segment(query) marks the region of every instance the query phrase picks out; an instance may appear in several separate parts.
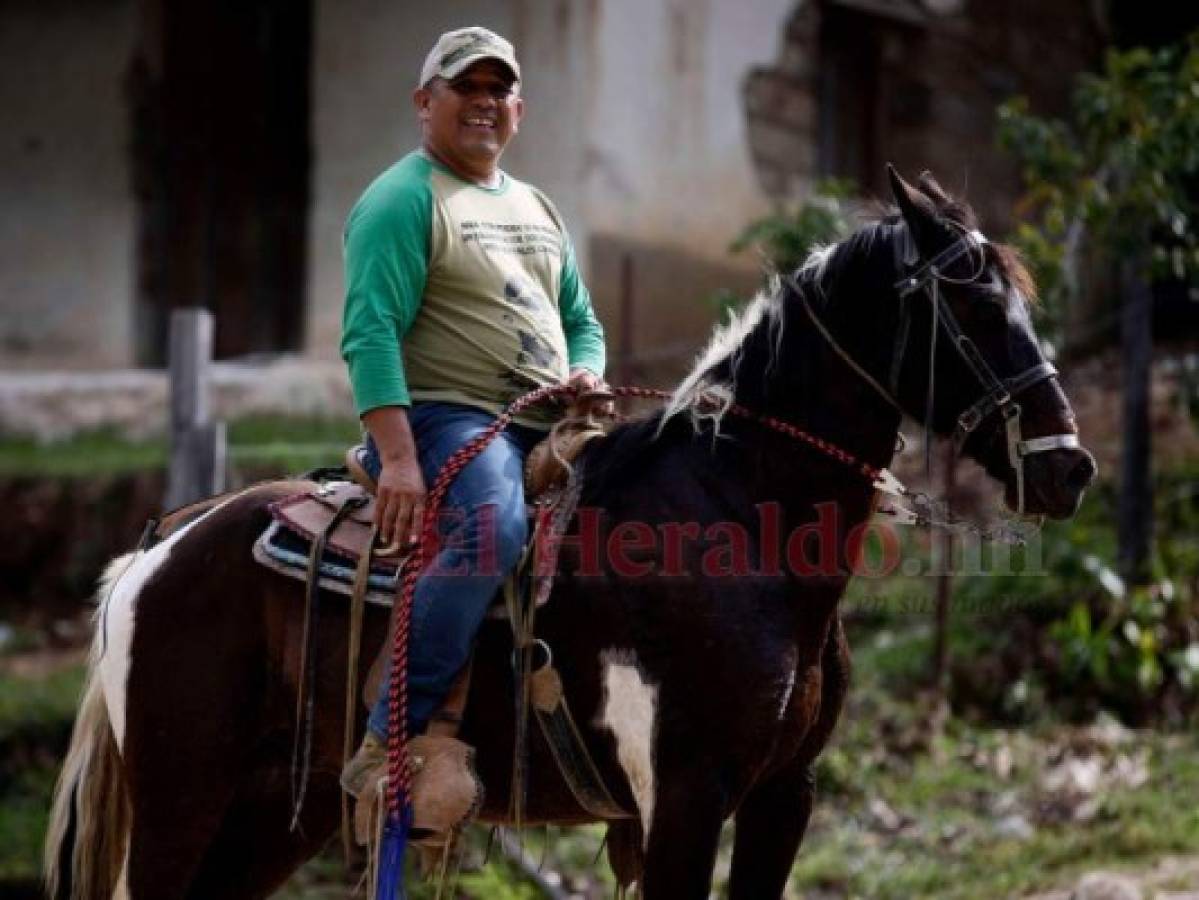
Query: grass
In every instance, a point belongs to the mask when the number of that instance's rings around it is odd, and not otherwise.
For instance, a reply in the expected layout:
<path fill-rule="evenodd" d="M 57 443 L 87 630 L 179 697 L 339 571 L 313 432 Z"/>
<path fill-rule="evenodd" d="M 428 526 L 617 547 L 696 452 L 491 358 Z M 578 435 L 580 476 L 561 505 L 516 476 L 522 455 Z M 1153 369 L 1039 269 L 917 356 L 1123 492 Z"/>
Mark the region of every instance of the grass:
<path fill-rule="evenodd" d="M 1194 853 L 1199 844 L 1199 812 L 1177 801 L 1199 789 L 1196 772 L 1165 771 L 1139 790 L 1114 791 L 1092 823 L 1038 827 L 1027 840 L 996 836 L 991 817 L 964 798 L 950 777 L 948 786 L 941 766 L 926 762 L 915 767 L 910 779 L 888 781 L 890 790 L 878 789 L 878 796 L 886 796 L 893 807 L 923 823 L 915 834 L 882 840 L 852 823 L 854 806 L 821 815 L 798 860 L 791 881 L 799 891 L 821 888 L 838 896 L 885 898 L 929 897 L 964 898 L 1011 896 L 1046 888 L 1069 886 L 1083 871 L 1147 866 L 1166 854 Z M 1166 762 L 1155 753 L 1153 764 L 1160 769 Z"/>
<path fill-rule="evenodd" d="M 80 435 L 65 441 L 43 444 L 27 437 L 8 437 L 0 441 L 0 477 L 75 477 L 122 474 L 135 471 L 164 468 L 168 455 L 165 440 L 131 441 L 110 430 L 105 429 Z"/>
<path fill-rule="evenodd" d="M 1049 799 L 1042 778 L 1050 762 L 1069 749 L 1078 732 L 1050 722 L 1019 730 L 982 727 L 952 718 L 924 750 L 896 751 L 883 748 L 881 735 L 919 735 L 922 719 L 920 704 L 901 700 L 884 689 L 899 667 L 905 637 L 892 637 L 879 648 L 867 644 L 860 652 L 850 705 L 832 744 L 818 763 L 818 799 L 814 819 L 791 876 L 795 897 L 812 891 L 822 896 L 886 898 L 935 897 L 950 900 L 1021 895 L 1038 890 L 1070 887 L 1083 872 L 1099 869 L 1145 869 L 1165 855 L 1199 853 L 1199 808 L 1179 799 L 1199 795 L 1199 735 L 1132 731 L 1129 744 L 1108 750 L 1112 757 L 1146 753 L 1149 778 L 1136 788 L 1114 782 L 1100 791 L 1097 813 L 1085 822 L 1043 814 Z M 882 801 L 904 824 L 898 828 L 880 828 L 870 804 Z M 1016 812 L 1031 826 L 1025 836 L 1013 836 L 996 824 Z M 1011 759 L 1010 773 L 1001 778 L 993 763 L 1000 751 Z M 924 658 L 927 636 L 917 628 L 910 644 Z"/>
<path fill-rule="evenodd" d="M 569 829 L 530 828 L 522 837 L 526 861 L 546 881 L 577 897 L 612 896 L 615 882 L 605 863 L 596 861 L 603 843 L 604 828 L 600 825 Z M 465 834 L 465 859 L 469 861 L 455 878 L 451 872 L 450 881 L 458 890 L 452 896 L 490 900 L 539 900 L 545 895 L 536 883 L 498 849 L 498 838 L 491 838 L 489 827 L 471 826 Z M 339 847 L 330 847 L 295 874 L 278 896 L 283 900 L 318 900 L 344 896 L 351 881 L 344 868 Z M 421 880 L 415 873 L 414 853 L 409 852 L 408 897 L 412 900 L 434 900 L 438 895 L 437 882 Z M 509 836 L 509 849 L 515 853 L 514 840 Z"/>
<path fill-rule="evenodd" d="M 84 673 L 82 666 L 74 666 L 37 678 L 26 678 L 9 675 L 0 676 L 0 894 L 5 883 L 18 884 L 36 879 L 39 874 L 41 845 L 48 819 L 48 804 L 61 759 L 65 751 Z"/>
<path fill-rule="evenodd" d="M 16 778 L 0 778 L 0 894 L 5 882 L 27 882 L 39 878 L 43 836 L 48 823 L 48 803 L 57 775 L 56 765 L 43 764 L 19 772 Z"/>
<path fill-rule="evenodd" d="M 164 469 L 170 455 L 166 438 L 132 440 L 111 429 L 101 429 L 80 434 L 65 441 L 41 444 L 31 438 L 11 436 L 0 438 L 0 477 L 77 477 L 126 474 L 139 471 Z M 361 438 L 356 420 L 344 418 L 303 418 L 263 415 L 232 421 L 226 426 L 230 467 L 281 472 L 298 472 L 321 465 L 339 465 L 342 450 Z"/>
<path fill-rule="evenodd" d="M 26 678 L 8 674 L 0 676 L 0 747 L 9 747 L 15 742 L 30 742 L 67 733 L 75 712 L 84 676 L 83 666 L 72 666 L 38 678 Z"/>

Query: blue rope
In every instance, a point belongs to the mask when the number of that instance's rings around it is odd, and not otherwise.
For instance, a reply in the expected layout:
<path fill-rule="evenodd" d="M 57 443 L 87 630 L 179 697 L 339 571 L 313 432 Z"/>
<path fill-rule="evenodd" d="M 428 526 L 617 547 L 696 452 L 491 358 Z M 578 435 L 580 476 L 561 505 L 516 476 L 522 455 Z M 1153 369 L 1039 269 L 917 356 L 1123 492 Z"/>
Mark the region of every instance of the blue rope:
<path fill-rule="evenodd" d="M 406 900 L 403 883 L 405 851 L 413 817 L 413 810 L 411 804 L 405 803 L 401 815 L 390 813 L 385 823 L 379 853 L 379 864 L 376 891 L 377 900 Z"/>

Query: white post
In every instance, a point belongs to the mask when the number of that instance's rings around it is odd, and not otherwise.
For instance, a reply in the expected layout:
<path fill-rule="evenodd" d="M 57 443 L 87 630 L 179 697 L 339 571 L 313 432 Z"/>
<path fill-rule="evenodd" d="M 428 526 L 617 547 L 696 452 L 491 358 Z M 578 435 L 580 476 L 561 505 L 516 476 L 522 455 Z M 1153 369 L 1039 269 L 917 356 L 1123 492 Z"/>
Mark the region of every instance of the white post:
<path fill-rule="evenodd" d="M 171 315 L 169 340 L 170 416 L 171 453 L 165 508 L 171 509 L 208 497 L 223 490 L 225 479 L 225 431 L 223 423 L 211 422 L 209 398 L 209 367 L 212 353 L 214 322 L 210 312 L 201 308 L 176 309 Z"/>

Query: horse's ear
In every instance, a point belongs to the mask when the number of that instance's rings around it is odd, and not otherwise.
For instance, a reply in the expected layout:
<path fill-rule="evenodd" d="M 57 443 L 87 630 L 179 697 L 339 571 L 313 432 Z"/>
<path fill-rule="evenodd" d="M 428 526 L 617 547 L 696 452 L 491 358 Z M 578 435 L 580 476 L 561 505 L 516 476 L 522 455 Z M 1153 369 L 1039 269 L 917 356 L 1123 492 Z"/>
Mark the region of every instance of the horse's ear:
<path fill-rule="evenodd" d="M 951 198 L 933 177 L 929 171 L 926 170 L 920 174 L 917 182 L 921 190 L 936 203 L 943 206 L 951 204 L 953 202 Z"/>
<path fill-rule="evenodd" d="M 929 197 L 905 181 L 892 165 L 888 163 L 887 170 L 894 198 L 903 217 L 919 241 L 920 237 L 928 231 L 928 227 L 936 218 L 936 209 Z"/>

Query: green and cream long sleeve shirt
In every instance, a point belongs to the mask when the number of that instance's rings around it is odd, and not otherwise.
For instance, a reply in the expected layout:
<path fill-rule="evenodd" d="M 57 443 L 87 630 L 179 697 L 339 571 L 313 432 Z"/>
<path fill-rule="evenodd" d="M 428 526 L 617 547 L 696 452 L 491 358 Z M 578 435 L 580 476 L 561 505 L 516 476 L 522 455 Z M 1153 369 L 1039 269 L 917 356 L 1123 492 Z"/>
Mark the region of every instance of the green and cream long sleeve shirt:
<path fill-rule="evenodd" d="M 551 203 L 538 189 L 505 175 L 493 190 L 463 180 L 420 151 L 414 151 L 390 167 L 369 186 L 348 216 L 344 238 L 346 287 L 341 352 L 347 362 L 358 415 L 377 407 L 429 400 L 463 403 L 495 412 L 528 390 L 566 380 L 572 368 L 584 368 L 602 376 L 605 363 L 603 333 L 580 275 L 565 226 Z M 533 411 L 520 420 L 529 425 L 545 425 L 545 419 Z"/>

